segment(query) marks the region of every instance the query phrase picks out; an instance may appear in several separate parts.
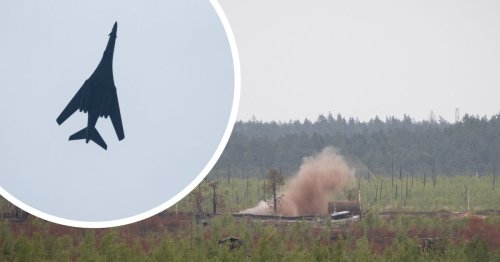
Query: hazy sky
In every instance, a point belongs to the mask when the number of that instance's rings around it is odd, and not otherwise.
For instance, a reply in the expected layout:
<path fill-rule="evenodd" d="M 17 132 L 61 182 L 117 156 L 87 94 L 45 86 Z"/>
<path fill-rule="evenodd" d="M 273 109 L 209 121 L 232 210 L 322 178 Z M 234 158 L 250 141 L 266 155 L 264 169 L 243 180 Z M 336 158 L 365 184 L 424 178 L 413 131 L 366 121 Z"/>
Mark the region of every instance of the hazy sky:
<path fill-rule="evenodd" d="M 449 120 L 454 121 L 455 108 L 460 108 L 460 112 L 484 115 L 500 113 L 500 1 L 464 1 L 448 0 L 405 1 L 269 0 L 220 0 L 233 29 L 239 47 L 242 70 L 242 92 L 238 119 L 247 120 L 253 115 L 262 120 L 316 119 L 319 113 L 333 112 L 366 120 L 377 115 L 381 116 L 410 114 L 416 119 L 427 119 L 431 110 Z"/>
<path fill-rule="evenodd" d="M 232 105 L 234 82 L 232 58 L 224 29 L 211 4 L 204 0 L 118 1 L 51 1 L 4 1 L 0 9 L 0 118 L 2 122 L 0 133 L 0 186 L 22 202 L 40 211 L 66 219 L 86 221 L 106 221 L 134 216 L 163 204 L 187 186 L 207 164 L 214 153 L 226 129 Z M 109 118 L 99 119 L 96 128 L 108 145 L 108 152 L 93 143 L 85 144 L 83 140 L 69 142 L 67 138 L 87 125 L 87 115 L 77 112 L 59 127 L 56 122 L 57 117 L 99 63 L 115 20 L 119 22 L 114 57 L 114 74 L 126 138 L 119 143 Z"/>

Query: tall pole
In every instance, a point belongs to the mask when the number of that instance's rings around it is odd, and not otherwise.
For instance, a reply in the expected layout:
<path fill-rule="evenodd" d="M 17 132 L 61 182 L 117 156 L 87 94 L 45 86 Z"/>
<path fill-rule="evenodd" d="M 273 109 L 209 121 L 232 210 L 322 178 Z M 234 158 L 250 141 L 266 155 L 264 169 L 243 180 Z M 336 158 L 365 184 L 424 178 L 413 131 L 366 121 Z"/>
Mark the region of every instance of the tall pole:
<path fill-rule="evenodd" d="M 402 183 L 403 185 L 402 174 L 402 169 L 400 165 L 400 192 L 401 190 L 400 195 L 401 207 L 403 204 L 403 187 Z"/>
<path fill-rule="evenodd" d="M 393 150 L 391 153 L 391 189 L 393 189 L 394 185 L 394 165 L 393 154 Z"/>
<path fill-rule="evenodd" d="M 435 164 L 433 162 L 432 170 L 433 182 L 433 186 L 435 189 L 436 183 L 436 177 L 435 168 Z"/>
<path fill-rule="evenodd" d="M 382 190 L 383 184 L 383 180 L 381 180 L 380 188 L 379 195 L 379 202 L 381 200 L 382 196 Z"/>
<path fill-rule="evenodd" d="M 495 190 L 496 174 L 496 166 L 494 162 L 493 165 L 493 183 L 492 181 L 493 186 L 493 190 Z"/>

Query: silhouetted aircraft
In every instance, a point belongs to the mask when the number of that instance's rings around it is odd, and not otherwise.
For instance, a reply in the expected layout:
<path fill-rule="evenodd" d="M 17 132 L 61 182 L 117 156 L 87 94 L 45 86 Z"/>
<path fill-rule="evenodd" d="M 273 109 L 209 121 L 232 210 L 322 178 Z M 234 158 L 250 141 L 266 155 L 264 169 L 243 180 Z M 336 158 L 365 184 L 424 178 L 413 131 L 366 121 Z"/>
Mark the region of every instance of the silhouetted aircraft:
<path fill-rule="evenodd" d="M 107 146 L 105 142 L 98 132 L 95 127 L 97 121 L 99 117 L 110 117 L 117 136 L 119 140 L 124 139 L 124 133 L 115 84 L 114 83 L 112 67 L 114 48 L 117 35 L 117 24 L 116 21 L 109 36 L 109 39 L 101 61 L 91 76 L 85 81 L 83 85 L 62 112 L 57 119 L 57 123 L 60 125 L 74 113 L 78 109 L 88 114 L 88 120 L 87 127 L 70 136 L 68 140 L 73 140 L 86 139 L 86 144 L 91 140 L 106 150 Z"/>

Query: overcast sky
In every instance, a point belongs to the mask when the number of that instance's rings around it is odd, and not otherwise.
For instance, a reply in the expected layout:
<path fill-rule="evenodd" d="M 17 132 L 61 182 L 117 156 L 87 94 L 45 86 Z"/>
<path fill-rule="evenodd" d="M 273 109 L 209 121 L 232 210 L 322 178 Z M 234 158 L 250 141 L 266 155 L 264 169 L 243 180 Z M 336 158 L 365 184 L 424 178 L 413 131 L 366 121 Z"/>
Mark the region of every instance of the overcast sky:
<path fill-rule="evenodd" d="M 319 113 L 333 112 L 366 120 L 378 115 L 382 117 L 393 115 L 400 117 L 406 113 L 418 120 L 428 118 L 431 110 L 448 120 L 454 121 L 456 107 L 463 113 L 490 115 L 500 113 L 500 1 L 464 1 L 448 0 L 407 1 L 267 0 L 220 0 L 233 29 L 239 47 L 242 70 L 242 92 L 238 119 L 248 120 L 253 115 L 262 120 L 316 119 Z"/>

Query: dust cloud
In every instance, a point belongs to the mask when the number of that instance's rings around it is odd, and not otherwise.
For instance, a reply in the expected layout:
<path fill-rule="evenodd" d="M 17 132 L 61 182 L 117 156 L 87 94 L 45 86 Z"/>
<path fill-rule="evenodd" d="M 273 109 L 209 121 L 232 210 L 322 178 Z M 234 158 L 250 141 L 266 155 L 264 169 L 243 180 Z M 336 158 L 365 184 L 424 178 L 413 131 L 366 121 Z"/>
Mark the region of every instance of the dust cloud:
<path fill-rule="evenodd" d="M 316 215 L 326 215 L 328 212 L 328 205 L 329 195 L 335 192 L 341 191 L 352 184 L 354 180 L 354 171 L 347 163 L 344 158 L 340 155 L 331 147 L 327 147 L 318 154 L 304 158 L 296 176 L 292 178 L 283 191 L 278 195 L 282 197 L 277 204 L 277 214 L 285 216 Z M 245 214 L 271 215 L 274 214 L 272 205 L 272 201 L 261 201 L 257 206 L 239 212 Z"/>

